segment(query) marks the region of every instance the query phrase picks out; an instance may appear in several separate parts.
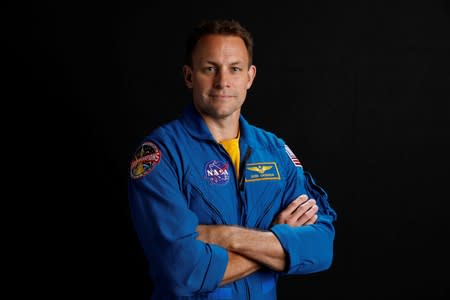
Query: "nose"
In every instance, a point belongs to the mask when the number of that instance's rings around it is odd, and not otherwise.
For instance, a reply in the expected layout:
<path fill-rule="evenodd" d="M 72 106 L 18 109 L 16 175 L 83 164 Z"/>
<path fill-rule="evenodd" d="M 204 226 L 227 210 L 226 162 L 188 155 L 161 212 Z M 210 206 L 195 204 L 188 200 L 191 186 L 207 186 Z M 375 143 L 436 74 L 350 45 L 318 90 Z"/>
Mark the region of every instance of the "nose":
<path fill-rule="evenodd" d="M 230 82 L 231 84 L 230 78 L 231 80 L 229 72 L 226 70 L 222 68 L 223 69 L 219 69 L 219 70 L 216 74 L 214 82 L 214 87 L 217 89 L 221 89 L 225 88 L 230 87 Z"/>

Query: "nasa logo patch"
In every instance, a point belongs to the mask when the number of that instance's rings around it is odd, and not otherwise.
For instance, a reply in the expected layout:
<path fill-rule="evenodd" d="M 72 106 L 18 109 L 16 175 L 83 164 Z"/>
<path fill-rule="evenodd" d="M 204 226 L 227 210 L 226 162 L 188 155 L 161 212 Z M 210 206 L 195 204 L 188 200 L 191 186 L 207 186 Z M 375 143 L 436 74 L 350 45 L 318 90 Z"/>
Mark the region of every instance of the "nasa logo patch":
<path fill-rule="evenodd" d="M 161 157 L 161 152 L 157 146 L 152 142 L 148 141 L 143 143 L 136 151 L 133 157 L 130 168 L 130 174 L 131 178 L 136 179 L 140 178 L 148 174 L 155 166 L 159 164 Z"/>
<path fill-rule="evenodd" d="M 206 163 L 204 169 L 204 176 L 208 183 L 216 185 L 224 185 L 228 183 L 229 181 L 229 165 L 227 162 L 223 162 L 216 160 L 211 160 Z"/>

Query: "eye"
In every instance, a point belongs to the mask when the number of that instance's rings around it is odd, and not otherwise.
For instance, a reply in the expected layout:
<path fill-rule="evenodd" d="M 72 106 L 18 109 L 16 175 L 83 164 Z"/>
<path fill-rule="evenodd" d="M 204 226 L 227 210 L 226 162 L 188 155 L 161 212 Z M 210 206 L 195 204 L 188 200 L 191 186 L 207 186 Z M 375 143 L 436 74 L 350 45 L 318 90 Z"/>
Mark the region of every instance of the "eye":
<path fill-rule="evenodd" d="M 240 67 L 232 67 L 232 71 L 234 72 L 238 72 L 242 70 Z"/>
<path fill-rule="evenodd" d="M 204 71 L 208 73 L 211 73 L 216 71 L 216 67 L 212 66 L 208 66 L 204 68 Z"/>

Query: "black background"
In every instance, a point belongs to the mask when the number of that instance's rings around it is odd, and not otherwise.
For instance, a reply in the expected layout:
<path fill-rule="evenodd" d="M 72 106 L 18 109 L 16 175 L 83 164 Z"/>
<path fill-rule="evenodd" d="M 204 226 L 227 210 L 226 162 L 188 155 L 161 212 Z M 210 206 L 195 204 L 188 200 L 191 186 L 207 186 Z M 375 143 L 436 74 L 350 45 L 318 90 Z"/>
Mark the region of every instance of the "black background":
<path fill-rule="evenodd" d="M 338 214 L 334 261 L 330 270 L 312 275 L 281 279 L 279 286 L 279 299 L 330 299 L 445 298 L 449 296 L 448 197 L 450 126 L 450 7 L 447 1 L 298 1 L 294 3 L 194 2 L 120 2 L 46 1 L 29 5 L 17 3 L 4 9 L 3 29 L 8 51 L 4 57 L 4 119 L 6 162 L 13 167 L 9 176 L 14 183 L 12 203 L 17 204 L 13 227 L 24 230 L 15 238 L 23 243 L 21 260 L 36 263 L 19 269 L 21 285 L 44 279 L 33 292 L 65 299 L 73 295 L 104 298 L 113 296 L 123 299 L 149 299 L 152 285 L 146 275 L 145 262 L 130 223 L 126 183 L 130 156 L 142 138 L 159 125 L 179 116 L 191 96 L 184 86 L 181 73 L 185 37 L 191 27 L 203 18 L 235 18 L 253 32 L 255 41 L 254 62 L 257 67 L 257 76 L 243 109 L 244 116 L 252 123 L 275 133 L 284 139 L 321 186 L 325 187 Z"/>

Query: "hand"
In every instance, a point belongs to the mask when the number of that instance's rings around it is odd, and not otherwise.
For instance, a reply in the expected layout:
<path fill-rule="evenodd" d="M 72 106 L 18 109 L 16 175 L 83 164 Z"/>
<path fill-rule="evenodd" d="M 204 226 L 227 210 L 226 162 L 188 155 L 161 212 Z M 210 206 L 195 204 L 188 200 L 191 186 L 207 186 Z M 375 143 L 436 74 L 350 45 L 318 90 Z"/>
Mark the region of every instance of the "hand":
<path fill-rule="evenodd" d="M 300 196 L 292 202 L 282 211 L 278 214 L 274 221 L 272 225 L 281 224 L 287 224 L 295 227 L 313 224 L 317 221 L 318 215 L 317 217 L 318 207 L 314 199 L 308 199 L 308 196 L 304 194 Z"/>

